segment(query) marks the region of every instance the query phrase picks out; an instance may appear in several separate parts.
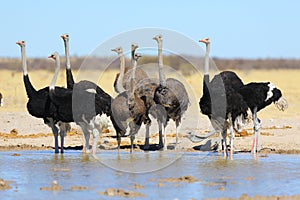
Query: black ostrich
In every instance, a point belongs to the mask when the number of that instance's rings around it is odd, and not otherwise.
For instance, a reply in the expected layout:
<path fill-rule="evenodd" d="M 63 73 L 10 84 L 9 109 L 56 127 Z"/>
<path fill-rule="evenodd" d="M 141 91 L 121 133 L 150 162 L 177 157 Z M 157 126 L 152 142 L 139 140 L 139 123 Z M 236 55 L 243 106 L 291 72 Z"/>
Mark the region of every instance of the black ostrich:
<path fill-rule="evenodd" d="M 84 147 L 84 152 L 88 152 L 90 134 L 89 132 L 93 130 L 93 125 L 89 124 L 85 119 L 84 122 L 79 122 L 83 119 L 80 118 L 81 114 L 79 113 L 85 113 L 85 118 L 92 119 L 95 114 L 95 112 L 99 114 L 103 114 L 103 112 L 108 116 L 110 116 L 111 121 L 115 129 L 119 131 L 119 128 L 111 116 L 111 107 L 110 109 L 112 98 L 97 85 L 91 81 L 83 80 L 77 83 L 74 82 L 74 80 L 71 69 L 70 57 L 69 48 L 69 34 L 64 34 L 60 37 L 64 40 L 66 66 L 67 88 L 71 89 L 75 88 L 73 91 L 73 114 L 75 113 L 79 114 L 79 121 L 77 122 L 81 127 L 84 133 L 85 138 Z M 92 93 L 97 93 L 97 95 L 91 94 L 86 95 L 86 93 L 81 91 L 88 91 Z M 98 115 L 96 115 L 96 124 L 100 119 Z M 95 107 L 89 107 L 90 105 L 94 105 L 95 102 Z M 88 100 L 90 102 L 81 102 Z M 103 119 L 105 122 L 105 117 Z"/>
<path fill-rule="evenodd" d="M 120 148 L 121 136 L 125 134 L 129 124 L 130 131 L 131 147 L 130 152 L 133 153 L 133 144 L 135 137 L 139 130 L 142 123 L 146 124 L 147 127 L 149 123 L 150 125 L 150 120 L 147 114 L 146 107 L 143 99 L 141 99 L 136 90 L 136 80 L 135 76 L 136 72 L 137 62 L 141 54 L 135 54 L 133 67 L 131 71 L 130 84 L 129 90 L 125 90 L 122 85 L 119 91 L 123 91 L 113 100 L 112 105 L 112 113 L 118 124 L 121 128 L 121 132 L 117 134 L 118 145 L 118 149 Z M 120 78 L 118 81 L 122 82 L 123 80 Z M 120 73 L 122 73 L 122 68 Z"/>
<path fill-rule="evenodd" d="M 260 133 L 261 121 L 257 116 L 257 112 L 258 112 L 267 106 L 273 103 L 275 104 L 277 108 L 281 111 L 283 111 L 288 107 L 288 103 L 287 101 L 282 95 L 281 91 L 273 84 L 269 82 L 252 82 L 250 83 L 242 86 L 238 91 L 243 97 L 251 111 L 253 120 L 254 128 L 254 138 L 252 148 L 252 153 L 256 154 L 256 152 L 260 151 L 261 147 L 260 140 Z"/>
<path fill-rule="evenodd" d="M 56 117 L 56 108 L 52 102 L 49 96 L 49 87 L 46 87 L 37 91 L 32 85 L 29 78 L 27 71 L 26 51 L 25 46 L 25 41 L 18 41 L 17 43 L 21 48 L 21 54 L 23 73 L 23 80 L 26 91 L 27 97 L 28 97 L 27 108 L 28 111 L 32 116 L 43 119 L 45 124 L 46 124 L 51 128 L 54 135 L 55 147 L 55 153 L 59 153 L 58 142 L 58 134 L 60 134 L 61 144 L 61 153 L 65 152 L 63 148 L 64 146 L 64 138 L 68 129 L 70 128 L 69 124 L 63 123 Z"/>
<path fill-rule="evenodd" d="M 133 69 L 134 63 L 135 52 L 138 47 L 138 45 L 136 44 L 132 44 L 131 47 L 131 64 L 129 67 L 125 67 L 125 59 L 122 48 L 119 47 L 111 50 L 114 51 L 119 54 L 120 58 L 120 63 L 121 69 L 120 73 L 117 73 L 115 78 L 114 85 L 115 92 L 120 93 L 124 92 L 119 90 L 121 90 L 122 89 L 121 84 L 123 87 L 123 89 L 128 90 L 129 90 L 130 86 L 131 70 Z M 148 77 L 147 73 L 142 69 L 140 68 L 136 68 L 136 73 L 135 78 L 136 76 L 136 81 L 138 84 L 141 80 L 142 81 Z M 119 80 L 119 79 L 123 81 L 121 83 Z M 119 52 L 122 51 L 122 53 Z"/>
<path fill-rule="evenodd" d="M 232 71 L 224 71 L 214 77 L 214 79 L 210 82 L 213 82 L 216 78 L 221 80 L 224 86 L 226 93 L 226 98 L 227 102 L 226 109 L 226 113 L 231 110 L 231 120 L 234 124 L 237 129 L 239 129 L 243 126 L 247 116 L 245 105 L 246 102 L 248 108 L 250 108 L 252 115 L 254 126 L 254 131 L 255 135 L 252 148 L 252 152 L 254 153 L 258 150 L 260 150 L 260 142 L 259 138 L 260 134 L 260 121 L 257 117 L 257 112 L 262 109 L 269 105 L 273 102 L 277 106 L 279 110 L 285 110 L 287 107 L 287 103 L 286 99 L 282 97 L 281 91 L 275 87 L 275 85 L 269 82 L 263 83 L 251 83 L 244 85 L 240 78 Z M 203 87 L 203 92 L 208 94 L 209 90 L 206 83 L 209 83 L 208 69 L 209 59 L 208 55 L 210 48 L 210 40 L 207 38 L 199 41 L 206 44 L 206 48 L 205 71 Z M 209 105 L 211 104 L 209 96 L 204 97 L 204 94 L 199 103 L 200 104 L 200 108 L 203 114 L 209 115 L 211 107 Z M 242 115 L 234 115 L 233 113 L 237 112 L 242 110 Z M 232 91 L 229 93 L 236 93 L 232 96 L 228 96 L 228 91 Z M 211 134 L 208 135 L 201 138 L 202 140 L 210 136 Z M 233 111 L 230 105 L 236 106 Z M 231 141 L 231 149 L 233 149 L 232 143 Z M 195 137 L 191 134 L 190 137 Z"/>
<path fill-rule="evenodd" d="M 157 41 L 158 45 L 158 61 L 159 81 L 159 85 L 156 89 L 154 95 L 154 100 L 157 105 L 157 110 L 156 108 L 157 115 L 159 122 L 159 137 L 162 138 L 161 128 L 163 124 L 164 134 L 164 144 L 161 144 L 161 138 L 160 141 L 160 145 L 163 145 L 165 150 L 167 149 L 166 138 L 166 131 L 165 129 L 170 118 L 175 122 L 176 128 L 176 145 L 178 142 L 178 127 L 181 122 L 181 118 L 184 113 L 188 108 L 190 101 L 186 90 L 183 84 L 179 81 L 173 78 L 165 79 L 163 71 L 163 66 L 162 43 L 163 39 L 162 35 L 156 35 L 153 39 Z"/>
<path fill-rule="evenodd" d="M 59 55 L 56 51 L 55 53 L 48 57 L 55 60 L 56 64 L 56 70 L 49 89 L 50 98 L 56 108 L 56 115 L 61 121 L 66 122 L 75 122 L 80 125 L 84 133 L 85 138 L 85 142 L 83 151 L 88 152 L 89 144 L 90 130 L 93 134 L 93 145 L 92 152 L 94 157 L 96 157 L 96 147 L 98 139 L 99 133 L 103 128 L 107 127 L 108 119 L 109 116 L 115 128 L 114 120 L 111 116 L 111 97 L 107 94 L 99 87 L 95 84 L 88 81 L 81 81 L 73 85 L 73 89 L 64 88 L 58 87 L 54 87 L 55 85 L 58 74 L 60 67 Z M 89 86 L 87 90 L 87 85 Z"/>
<path fill-rule="evenodd" d="M 222 137 L 223 141 L 224 155 L 226 157 L 228 156 L 228 152 L 226 139 L 227 135 L 227 128 L 229 128 L 231 133 L 230 138 L 230 146 L 231 144 L 230 153 L 230 157 L 232 160 L 233 151 L 234 129 L 233 131 L 234 124 L 244 121 L 247 117 L 247 113 L 248 107 L 246 102 L 244 101 L 243 96 L 236 91 L 239 88 L 244 85 L 239 78 L 234 72 L 228 71 L 221 72 L 220 74 L 214 76 L 214 77 L 210 82 L 208 73 L 209 69 L 209 60 L 210 42 L 209 38 L 205 38 L 199 41 L 206 44 L 206 51 L 204 68 L 203 91 L 203 95 L 200 99 L 199 105 L 202 113 L 203 114 L 208 116 L 211 122 L 213 127 L 217 132 L 221 132 Z"/>

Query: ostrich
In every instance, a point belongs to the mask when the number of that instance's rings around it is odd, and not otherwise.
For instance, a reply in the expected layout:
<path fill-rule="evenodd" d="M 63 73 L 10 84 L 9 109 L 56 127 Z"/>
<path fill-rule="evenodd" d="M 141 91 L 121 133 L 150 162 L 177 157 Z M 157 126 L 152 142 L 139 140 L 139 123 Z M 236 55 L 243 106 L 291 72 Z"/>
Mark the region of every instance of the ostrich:
<path fill-rule="evenodd" d="M 158 85 L 158 80 L 150 78 L 146 78 L 144 79 L 139 81 L 139 82 L 135 87 L 135 89 L 139 97 L 143 100 L 146 107 L 147 114 L 145 115 L 149 116 L 149 113 L 157 119 L 155 111 L 156 110 L 151 107 L 156 104 L 155 103 L 153 99 L 155 90 Z M 121 47 L 116 48 L 111 50 L 119 54 L 120 60 L 120 70 L 119 77 L 115 86 L 117 87 L 117 91 L 121 93 L 125 91 L 122 84 L 125 70 L 125 60 L 122 47 Z M 146 124 L 146 130 L 145 141 L 143 149 L 148 151 L 149 147 L 149 130 L 151 123 L 150 119 Z M 133 64 L 136 68 L 137 63 L 138 62 L 133 62 Z M 136 59 L 136 60 L 140 57 L 137 57 Z M 121 98 L 123 97 L 118 97 Z M 120 101 L 119 104 L 121 103 Z M 124 119 L 126 118 L 125 116 Z"/>
<path fill-rule="evenodd" d="M 81 98 L 85 99 L 85 97 L 83 96 L 79 96 L 81 95 L 80 91 L 84 91 L 83 90 L 92 92 L 94 91 L 96 92 L 98 97 L 103 97 L 103 99 L 99 98 L 97 100 L 101 101 L 105 101 L 98 105 L 97 104 L 96 108 L 103 105 L 105 106 L 99 110 L 100 114 L 101 112 L 102 114 L 101 109 L 104 110 L 107 115 L 107 116 L 111 116 L 111 112 L 110 107 L 112 99 L 109 95 L 98 86 L 94 83 L 86 80 L 83 80 L 78 83 L 75 83 L 73 77 L 71 69 L 70 59 L 69 48 L 69 34 L 64 34 L 60 37 L 64 40 L 66 66 L 67 88 L 73 89 L 74 84 L 76 86 L 75 90 L 73 92 L 73 98 L 76 98 L 76 103 Z M 93 129 L 91 127 L 86 121 L 84 122 L 78 122 L 81 123 L 81 127 L 83 130 L 85 138 L 84 147 L 84 152 L 85 152 L 89 151 L 87 149 L 89 145 L 89 138 L 90 134 L 89 131 Z M 73 105 L 73 109 L 78 113 L 87 112 L 83 110 L 76 110 L 82 107 L 82 105 L 78 105 L 78 106 Z M 119 129 L 115 122 L 113 118 L 111 118 L 112 123 L 115 129 L 117 130 Z M 100 119 L 98 115 L 96 117 L 96 124 L 98 123 Z M 94 98 L 91 98 L 91 102 L 89 103 L 93 104 Z M 103 117 L 104 122 L 106 119 L 106 117 Z"/>
<path fill-rule="evenodd" d="M 256 152 L 260 151 L 261 147 L 260 140 L 260 133 L 261 121 L 257 116 L 257 112 L 258 112 L 264 108 L 272 103 L 274 103 L 276 106 L 280 111 L 284 111 L 288 107 L 288 103 L 286 99 L 283 97 L 281 92 L 273 83 L 267 82 L 252 82 L 242 86 L 238 91 L 243 97 L 251 111 L 254 127 L 254 136 L 252 148 L 252 153 L 256 154 Z"/>
<path fill-rule="evenodd" d="M 56 51 L 55 53 L 48 57 L 55 60 L 56 64 L 56 69 L 49 90 L 51 100 L 57 109 L 56 115 L 61 121 L 74 122 L 81 126 L 84 134 L 85 140 L 83 151 L 88 153 L 90 132 L 91 131 L 93 135 L 93 141 L 92 152 L 94 157 L 96 158 L 96 147 L 98 139 L 99 133 L 103 128 L 107 127 L 109 117 L 113 125 L 118 133 L 119 129 L 112 115 L 111 110 L 111 104 L 112 98 L 99 87 L 95 84 L 91 82 L 87 81 L 81 81 L 73 85 L 73 89 L 54 87 L 58 74 L 60 67 L 59 55 Z"/>
<path fill-rule="evenodd" d="M 69 34 L 65 34 L 61 35 L 61 37 L 62 38 L 64 42 L 65 54 L 65 58 L 66 64 L 65 62 L 66 70 L 67 84 L 67 88 L 73 89 L 74 81 L 71 69 L 70 59 L 69 48 Z"/>
<path fill-rule="evenodd" d="M 170 118 L 175 122 L 176 128 L 176 145 L 178 142 L 178 127 L 181 121 L 182 116 L 187 109 L 189 105 L 189 98 L 186 90 L 183 84 L 179 81 L 173 78 L 164 79 L 166 78 L 163 72 L 163 66 L 162 43 L 163 40 L 162 35 L 156 35 L 153 39 L 157 41 L 158 45 L 158 63 L 159 81 L 159 85 L 156 89 L 154 95 L 154 99 L 155 103 L 162 107 L 164 109 L 157 109 L 157 112 L 164 112 L 161 110 L 165 110 L 166 114 L 167 115 L 161 114 L 158 115 L 159 119 L 159 127 L 163 124 L 164 134 L 164 150 L 168 149 L 167 148 L 166 139 L 166 133 L 165 129 Z M 160 135 L 160 139 L 162 136 L 160 130 Z M 161 128 L 158 129 L 161 130 Z"/>
<path fill-rule="evenodd" d="M 211 83 L 213 83 L 215 79 L 221 79 L 225 87 L 227 104 L 226 107 L 226 114 L 229 120 L 229 124 L 231 129 L 231 157 L 232 159 L 233 143 L 233 138 L 234 136 L 232 128 L 233 124 L 231 123 L 234 122 L 234 126 L 239 129 L 243 126 L 247 116 L 245 104 L 251 109 L 254 126 L 255 135 L 252 148 L 252 152 L 255 153 L 257 149 L 260 149 L 259 135 L 260 121 L 257 117 L 257 112 L 273 102 L 275 103 L 279 110 L 285 110 L 287 107 L 287 102 L 282 96 L 280 91 L 272 84 L 268 82 L 266 83 L 251 83 L 244 85 L 240 78 L 232 71 L 225 71 L 215 76 L 213 80 L 209 84 L 208 66 L 209 68 L 209 59 L 210 41 L 208 37 L 199 41 L 206 44 L 205 68 L 205 72 L 203 86 L 203 96 L 199 102 L 202 113 L 208 115 L 211 113 L 211 104 L 210 97 L 206 95 L 215 90 Z M 209 134 L 197 139 L 199 142 L 199 139 L 204 139 L 208 137 L 213 134 Z M 234 111 L 231 109 L 233 104 L 235 107 Z M 211 86 L 210 92 L 208 86 Z M 234 95 L 229 95 L 229 92 Z M 193 135 L 188 136 L 193 138 Z M 233 115 L 230 117 L 231 113 Z M 213 122 L 217 120 L 213 120 Z"/>
<path fill-rule="evenodd" d="M 123 136 L 126 132 L 128 122 L 130 131 L 131 148 L 130 151 L 132 154 L 133 148 L 133 144 L 135 136 L 139 130 L 142 123 L 150 124 L 150 120 L 147 114 L 145 105 L 143 100 L 141 99 L 136 91 L 136 77 L 135 79 L 137 62 L 140 57 L 140 54 L 135 54 L 134 59 L 133 67 L 131 71 L 130 84 L 129 90 L 121 93 L 113 100 L 112 105 L 112 110 L 113 116 L 118 120 L 118 124 L 122 127 Z M 118 149 L 120 148 L 121 138 L 120 138 L 122 134 L 117 133 L 118 145 Z M 120 89 L 124 90 L 123 88 Z"/>
<path fill-rule="evenodd" d="M 220 74 L 214 76 L 214 77 L 210 82 L 209 73 L 208 75 L 209 67 L 210 38 L 204 38 L 198 41 L 206 44 L 206 48 L 205 61 L 204 67 L 203 90 L 203 95 L 200 99 L 199 105 L 202 113 L 208 116 L 211 122 L 213 127 L 216 131 L 221 132 L 222 137 L 223 141 L 224 155 L 226 158 L 228 155 L 228 149 L 226 140 L 227 134 L 227 128 L 231 129 L 230 130 L 230 146 L 231 144 L 230 153 L 231 160 L 233 155 L 233 151 L 234 129 L 233 131 L 234 124 L 241 125 L 237 123 L 243 122 L 247 117 L 247 113 L 248 107 L 241 94 L 240 94 L 235 90 L 243 85 L 242 81 L 239 78 L 234 72 L 228 71 L 221 72 Z M 226 123 L 228 119 L 229 123 Z"/>
<path fill-rule="evenodd" d="M 116 75 L 116 77 L 114 83 L 114 88 L 117 93 L 121 93 L 123 91 L 119 91 L 120 87 L 121 86 L 119 85 L 122 84 L 124 89 L 127 90 L 129 89 L 130 79 L 131 74 L 130 71 L 131 70 L 133 69 L 134 61 L 135 51 L 138 47 L 138 45 L 136 44 L 132 44 L 131 47 L 131 63 L 130 67 L 125 67 L 125 58 L 123 52 L 121 53 L 123 54 L 119 54 L 120 58 L 120 65 L 123 65 L 120 67 L 124 68 L 124 74 L 122 71 Z M 148 76 L 146 72 L 140 68 L 137 68 L 136 71 L 136 82 L 138 83 L 143 80 L 147 78 L 148 78 Z M 114 51 L 118 53 L 118 49 L 116 48 L 111 50 Z M 122 83 L 121 83 L 120 82 L 119 79 L 123 80 Z"/>
<path fill-rule="evenodd" d="M 43 119 L 45 124 L 46 124 L 51 128 L 54 135 L 55 153 L 59 153 L 58 142 L 58 134 L 60 134 L 61 144 L 61 153 L 63 153 L 64 139 L 66 132 L 70 127 L 69 124 L 64 123 L 60 122 L 56 117 L 55 112 L 56 114 L 56 108 L 51 101 L 49 97 L 49 87 L 46 87 L 37 91 L 32 85 L 29 78 L 27 70 L 26 52 L 26 48 L 25 41 L 19 41 L 15 43 L 21 47 L 21 54 L 23 73 L 23 80 L 26 91 L 27 97 L 28 97 L 27 108 L 28 111 L 32 116 Z"/>

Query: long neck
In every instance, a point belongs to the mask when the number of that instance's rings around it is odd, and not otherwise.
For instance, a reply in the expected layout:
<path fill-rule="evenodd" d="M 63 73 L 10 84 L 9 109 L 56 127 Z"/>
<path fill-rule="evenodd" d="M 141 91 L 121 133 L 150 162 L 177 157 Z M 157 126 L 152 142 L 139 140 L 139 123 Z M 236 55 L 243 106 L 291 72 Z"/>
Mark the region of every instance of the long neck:
<path fill-rule="evenodd" d="M 166 82 L 164 73 L 163 72 L 163 61 L 162 46 L 162 42 L 160 42 L 162 41 L 158 42 L 158 65 L 159 77 L 160 85 L 165 86 L 166 86 Z"/>
<path fill-rule="evenodd" d="M 54 75 L 50 85 L 49 88 L 50 91 L 54 91 L 55 90 L 55 86 L 57 79 L 60 68 L 60 60 L 58 56 L 57 56 L 55 60 L 56 64 L 56 67 Z"/>
<path fill-rule="evenodd" d="M 203 94 L 209 94 L 209 80 L 210 82 L 209 77 L 209 59 L 210 47 L 210 43 L 207 43 L 206 46 L 205 61 L 204 66 L 204 70 L 203 87 Z"/>
<path fill-rule="evenodd" d="M 135 76 L 137 64 L 137 59 L 134 59 L 133 64 L 133 69 L 132 67 L 131 72 L 130 85 L 129 94 L 128 96 L 132 98 L 134 98 L 134 93 L 136 89 L 136 83 Z"/>
<path fill-rule="evenodd" d="M 21 54 L 23 73 L 23 79 L 26 91 L 28 97 L 31 98 L 36 92 L 35 88 L 32 85 L 29 78 L 27 71 L 27 64 L 26 53 L 25 46 L 21 46 Z"/>
<path fill-rule="evenodd" d="M 68 39 L 64 39 L 65 53 L 66 64 L 65 62 L 66 69 L 67 83 L 67 88 L 68 88 L 72 89 L 74 84 L 74 81 L 71 69 L 70 61 L 69 46 L 69 41 Z"/>
<path fill-rule="evenodd" d="M 135 51 L 134 47 L 131 51 L 131 63 L 130 68 L 133 68 L 134 63 Z"/>
<path fill-rule="evenodd" d="M 132 92 L 133 94 L 136 88 L 135 82 L 136 80 L 135 79 L 137 64 L 137 59 L 135 59 L 133 64 L 135 64 L 133 66 L 131 80 L 131 86 Z"/>
<path fill-rule="evenodd" d="M 125 58 L 123 53 L 121 53 L 119 54 L 120 58 L 120 72 L 119 77 L 117 81 L 117 89 L 119 92 L 120 93 L 124 92 L 125 90 L 123 86 L 124 75 L 125 71 Z"/>
<path fill-rule="evenodd" d="M 28 75 L 27 68 L 27 64 L 26 53 L 25 46 L 21 46 L 21 55 L 23 71 L 23 75 L 26 76 Z"/>
<path fill-rule="evenodd" d="M 205 60 L 204 67 L 204 74 L 207 75 L 209 74 L 209 59 L 210 47 L 210 43 L 207 43 L 206 46 Z"/>

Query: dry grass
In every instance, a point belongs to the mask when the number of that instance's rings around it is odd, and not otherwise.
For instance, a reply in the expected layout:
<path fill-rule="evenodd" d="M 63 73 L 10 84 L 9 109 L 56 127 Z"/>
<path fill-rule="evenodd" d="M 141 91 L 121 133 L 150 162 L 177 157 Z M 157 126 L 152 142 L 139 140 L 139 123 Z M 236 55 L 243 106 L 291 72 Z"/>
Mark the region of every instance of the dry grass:
<path fill-rule="evenodd" d="M 280 88 L 289 103 L 289 109 L 285 112 L 279 112 L 274 106 L 270 106 L 263 111 L 260 115 L 263 117 L 273 118 L 290 117 L 295 117 L 300 116 L 300 103 L 298 99 L 300 96 L 300 85 L 298 85 L 300 74 L 300 70 L 284 70 L 251 70 L 250 71 L 234 70 L 241 78 L 246 83 L 251 81 L 255 81 L 259 82 L 264 81 L 271 81 L 279 88 Z M 0 70 L 1 77 L 0 82 L 0 91 L 3 95 L 5 104 L 0 110 L 1 111 L 26 111 L 26 105 L 27 99 L 23 83 L 22 72 L 19 72 L 7 70 Z M 104 72 L 100 71 L 80 71 L 80 76 L 77 76 L 78 71 L 73 72 L 75 80 L 82 79 L 87 79 L 96 82 L 107 92 L 113 96 L 115 96 L 112 85 L 117 71 L 113 70 L 109 70 Z M 192 75 L 180 78 L 186 81 L 185 84 L 186 85 L 195 110 L 198 110 L 198 101 L 202 94 L 202 73 L 195 73 Z M 51 81 L 53 74 L 51 71 L 43 70 L 35 70 L 33 71 L 29 71 L 30 78 L 32 83 L 36 89 L 40 89 L 49 85 Z M 65 71 L 62 69 L 57 81 L 57 85 L 62 86 L 66 85 Z M 182 74 L 167 74 L 167 77 L 180 77 Z"/>

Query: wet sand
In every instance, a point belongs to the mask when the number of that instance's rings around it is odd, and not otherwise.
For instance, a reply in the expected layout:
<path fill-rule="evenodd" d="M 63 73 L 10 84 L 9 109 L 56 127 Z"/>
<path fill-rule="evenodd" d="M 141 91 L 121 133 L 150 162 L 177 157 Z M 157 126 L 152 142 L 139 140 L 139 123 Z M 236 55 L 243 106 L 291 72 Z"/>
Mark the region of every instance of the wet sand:
<path fill-rule="evenodd" d="M 28 150 L 45 150 L 54 148 L 54 139 L 51 130 L 47 125 L 43 124 L 43 120 L 34 118 L 26 112 L 1 112 L 0 121 L 0 150 L 5 151 Z M 262 153 L 281 153 L 296 154 L 300 153 L 300 119 L 282 118 L 284 119 L 264 119 L 261 131 Z M 207 119 L 202 120 L 207 123 L 199 124 L 197 128 L 190 128 L 194 125 L 184 118 L 183 124 L 180 130 L 179 139 L 180 142 L 177 146 L 176 150 L 185 151 L 196 151 L 200 150 L 205 151 L 210 150 L 211 146 L 210 140 L 217 140 L 217 134 L 199 143 L 193 143 L 183 136 L 187 132 L 191 131 L 196 134 L 201 135 L 205 135 L 209 129 L 209 123 Z M 235 141 L 235 150 L 238 152 L 250 152 L 253 138 L 252 122 L 250 122 L 241 134 L 236 134 Z M 72 128 L 65 138 L 65 149 L 78 150 L 82 149 L 82 131 L 78 125 L 71 123 Z M 115 150 L 117 146 L 117 142 L 115 138 L 115 132 L 112 126 L 107 129 L 100 136 L 98 144 L 99 150 L 103 149 L 108 150 Z M 167 141 L 169 145 L 168 149 L 174 149 L 175 135 L 175 125 L 171 122 L 167 129 Z M 135 142 L 136 146 L 135 150 L 140 152 L 143 147 L 145 128 L 143 125 L 136 138 Z M 155 122 L 153 122 L 150 140 L 151 147 L 155 150 L 155 144 L 158 144 L 158 135 Z M 126 137 L 122 139 L 121 147 L 123 151 L 128 151 L 130 142 Z"/>

